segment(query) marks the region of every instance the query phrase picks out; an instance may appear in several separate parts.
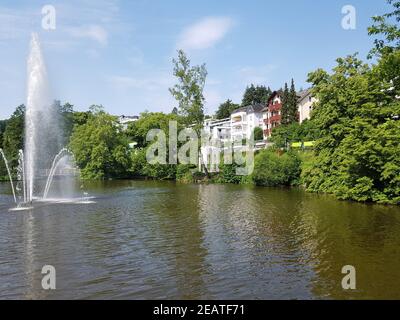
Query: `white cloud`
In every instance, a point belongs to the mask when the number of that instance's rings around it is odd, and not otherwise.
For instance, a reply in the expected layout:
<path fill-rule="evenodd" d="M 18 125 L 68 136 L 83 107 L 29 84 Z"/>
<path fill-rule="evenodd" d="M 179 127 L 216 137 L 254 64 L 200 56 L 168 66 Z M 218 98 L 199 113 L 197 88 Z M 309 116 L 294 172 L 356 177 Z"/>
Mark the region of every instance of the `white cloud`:
<path fill-rule="evenodd" d="M 178 44 L 178 48 L 189 50 L 193 49 L 194 50 L 206 49 L 212 47 L 217 43 L 224 38 L 226 34 L 230 31 L 234 24 L 232 19 L 228 17 L 207 17 L 203 19 L 185 29 L 181 35 Z"/>
<path fill-rule="evenodd" d="M 107 45 L 108 41 L 108 34 L 106 30 L 101 26 L 97 25 L 87 25 L 89 26 L 72 27 L 68 28 L 67 31 L 72 37 L 79 38 L 87 38 L 95 41 L 104 46 Z"/>

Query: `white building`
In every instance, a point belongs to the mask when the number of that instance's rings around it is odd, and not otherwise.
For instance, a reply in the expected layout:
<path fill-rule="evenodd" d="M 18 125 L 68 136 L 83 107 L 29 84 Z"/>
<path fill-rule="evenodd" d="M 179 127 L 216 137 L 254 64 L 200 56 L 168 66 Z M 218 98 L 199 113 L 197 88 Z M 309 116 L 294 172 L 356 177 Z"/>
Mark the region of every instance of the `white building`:
<path fill-rule="evenodd" d="M 235 110 L 231 115 L 231 120 L 230 118 L 231 126 L 231 137 L 232 141 L 236 141 L 246 139 L 250 139 L 256 127 L 263 128 L 263 110 L 265 106 L 264 104 L 255 104 L 250 106 L 245 107 Z"/>
<path fill-rule="evenodd" d="M 119 122 L 122 126 L 125 131 L 128 127 L 128 124 L 134 122 L 138 121 L 139 120 L 139 116 L 127 116 L 123 115 L 119 117 Z"/>
<path fill-rule="evenodd" d="M 212 119 L 208 119 L 204 121 L 204 127 L 203 129 L 210 135 L 212 139 L 218 139 L 222 141 L 220 142 L 224 142 L 231 139 L 231 125 L 230 118 L 218 120 Z"/>
<path fill-rule="evenodd" d="M 313 104 L 318 101 L 317 100 L 316 98 L 312 96 L 311 92 L 311 88 L 306 90 L 302 91 L 297 94 L 299 98 L 298 97 L 298 102 L 299 122 L 301 123 L 305 121 L 306 119 L 310 119 L 311 115 L 311 112 L 313 108 Z"/>

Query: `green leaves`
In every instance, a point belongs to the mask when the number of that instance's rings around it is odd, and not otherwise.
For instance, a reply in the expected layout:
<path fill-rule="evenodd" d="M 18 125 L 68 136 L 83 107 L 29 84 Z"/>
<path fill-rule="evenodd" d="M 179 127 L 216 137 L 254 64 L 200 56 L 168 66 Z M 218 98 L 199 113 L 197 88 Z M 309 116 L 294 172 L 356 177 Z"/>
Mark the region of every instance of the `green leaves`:
<path fill-rule="evenodd" d="M 241 107 L 246 107 L 255 104 L 262 103 L 266 103 L 272 92 L 271 89 L 264 86 L 255 86 L 252 84 L 248 87 L 247 87 L 243 96 Z"/>
<path fill-rule="evenodd" d="M 125 135 L 121 130 L 116 120 L 116 118 L 106 113 L 101 109 L 93 107 L 91 116 L 87 118 L 87 122 L 74 128 L 70 142 L 70 148 L 74 154 L 77 164 L 81 168 L 82 178 L 87 179 L 96 179 L 121 178 L 126 176 L 130 165 L 130 158 L 129 154 L 128 141 Z"/>
<path fill-rule="evenodd" d="M 178 50 L 178 59 L 173 59 L 174 68 L 173 73 L 179 82 L 169 89 L 170 92 L 177 101 L 179 105 L 178 113 L 184 117 L 187 125 L 197 124 L 199 130 L 200 130 L 204 117 L 204 98 L 203 91 L 207 75 L 207 71 L 205 65 L 197 66 L 191 66 L 190 61 L 182 50 Z"/>
<path fill-rule="evenodd" d="M 354 56 L 338 59 L 338 64 L 331 75 L 319 70 L 309 76 L 314 82 L 314 92 L 319 100 L 315 107 L 312 120 L 321 133 L 321 137 L 317 142 L 315 150 L 316 157 L 311 165 L 307 166 L 302 175 L 303 180 L 309 191 L 320 192 L 326 192 L 334 194 L 340 199 L 385 203 L 400 204 L 400 126 L 400 122 L 394 120 L 394 115 L 400 114 L 400 101 L 398 97 L 399 88 L 397 79 L 390 70 L 397 70 L 400 66 L 399 51 L 395 51 L 380 60 L 376 66 L 368 67 Z"/>
<path fill-rule="evenodd" d="M 216 113 L 216 118 L 219 119 L 223 119 L 230 118 L 231 113 L 235 110 L 239 108 L 239 105 L 235 104 L 230 100 L 227 100 L 227 101 L 221 104 L 218 109 Z"/>
<path fill-rule="evenodd" d="M 252 177 L 255 184 L 261 186 L 274 186 L 295 185 L 299 183 L 301 161 L 294 153 L 284 153 L 282 154 L 276 150 L 272 149 L 267 150 L 262 150 L 255 158 L 255 165 Z"/>

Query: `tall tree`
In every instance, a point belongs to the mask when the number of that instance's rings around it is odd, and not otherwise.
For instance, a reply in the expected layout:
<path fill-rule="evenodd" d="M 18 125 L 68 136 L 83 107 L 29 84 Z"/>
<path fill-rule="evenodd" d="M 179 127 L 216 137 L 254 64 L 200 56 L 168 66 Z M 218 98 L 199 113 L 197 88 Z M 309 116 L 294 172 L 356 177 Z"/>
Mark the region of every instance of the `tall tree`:
<path fill-rule="evenodd" d="M 288 102 L 289 106 L 288 113 L 288 123 L 290 124 L 298 122 L 298 117 L 297 98 L 297 93 L 295 87 L 294 81 L 292 78 L 291 82 L 291 86 L 289 94 Z"/>
<path fill-rule="evenodd" d="M 187 125 L 195 125 L 195 127 L 199 132 L 202 127 L 204 116 L 204 103 L 205 99 L 203 93 L 207 72 L 205 65 L 197 66 L 191 66 L 190 62 L 183 50 L 178 50 L 178 59 L 173 59 L 174 68 L 173 73 L 179 82 L 168 90 L 178 102 L 178 110 L 180 115 L 183 116 Z"/>
<path fill-rule="evenodd" d="M 0 148 L 3 148 L 3 135 L 6 127 L 7 121 L 8 120 L 0 120 Z"/>
<path fill-rule="evenodd" d="M 245 107 L 253 104 L 262 103 L 266 103 L 272 92 L 270 88 L 269 87 L 261 86 L 254 86 L 254 84 L 251 84 L 251 85 L 247 87 L 244 93 L 242 101 L 242 107 Z"/>
<path fill-rule="evenodd" d="M 294 123 L 298 121 L 297 100 L 297 95 L 294 83 L 294 81 L 292 78 L 290 91 L 286 82 L 285 86 L 282 99 L 281 120 L 282 125 L 288 125 Z"/>
<path fill-rule="evenodd" d="M 218 109 L 215 116 L 216 116 L 217 119 L 222 119 L 229 118 L 232 112 L 240 107 L 239 105 L 234 103 L 229 99 L 228 100 L 221 104 Z"/>
<path fill-rule="evenodd" d="M 282 95 L 282 99 L 281 118 L 281 123 L 282 125 L 286 125 L 289 124 L 289 112 L 290 114 L 289 107 L 289 90 L 288 85 L 289 84 L 285 83 L 284 88 Z"/>

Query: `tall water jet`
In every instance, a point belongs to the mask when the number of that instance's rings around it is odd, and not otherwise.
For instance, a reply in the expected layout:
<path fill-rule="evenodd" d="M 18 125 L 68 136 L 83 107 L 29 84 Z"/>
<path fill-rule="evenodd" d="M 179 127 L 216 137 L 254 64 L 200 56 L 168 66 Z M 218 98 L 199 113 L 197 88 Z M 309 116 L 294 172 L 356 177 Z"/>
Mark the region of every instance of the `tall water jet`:
<path fill-rule="evenodd" d="M 30 44 L 30 51 L 27 68 L 27 98 L 25 120 L 25 164 L 26 186 L 26 201 L 31 202 L 34 198 L 35 194 L 42 194 L 43 188 L 40 184 L 40 180 L 45 179 L 45 173 L 47 168 L 51 167 L 51 162 L 55 155 L 61 148 L 61 136 L 59 126 L 58 109 L 52 104 L 49 92 L 49 86 L 46 68 L 40 46 L 38 35 L 33 32 Z"/>

